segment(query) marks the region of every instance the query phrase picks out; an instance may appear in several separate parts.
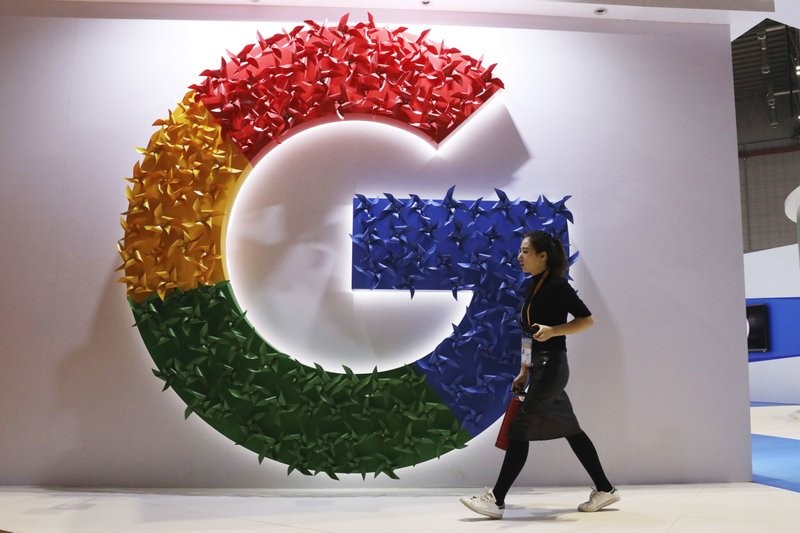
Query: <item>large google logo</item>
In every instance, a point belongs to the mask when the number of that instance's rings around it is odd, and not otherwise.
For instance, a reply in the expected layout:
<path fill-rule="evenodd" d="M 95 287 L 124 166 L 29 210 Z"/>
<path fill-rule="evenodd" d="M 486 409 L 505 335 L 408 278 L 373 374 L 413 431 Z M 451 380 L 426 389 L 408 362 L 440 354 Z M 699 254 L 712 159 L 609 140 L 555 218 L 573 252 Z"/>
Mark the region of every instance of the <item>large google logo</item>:
<path fill-rule="evenodd" d="M 225 270 L 224 251 L 225 223 L 238 187 L 269 147 L 303 128 L 333 120 L 382 118 L 417 130 L 438 144 L 503 85 L 482 63 L 460 52 L 408 35 L 403 27 L 393 30 L 375 27 L 374 20 L 349 26 L 346 16 L 336 26 L 326 27 L 311 22 L 249 45 L 215 69 L 203 72 L 204 82 L 193 86 L 159 127 L 133 170 L 119 248 L 128 296 L 138 329 L 157 367 L 154 373 L 186 403 L 186 417 L 194 413 L 239 445 L 305 474 L 370 473 L 395 476 L 394 470 L 432 459 L 464 445 L 498 418 L 505 406 L 505 391 L 516 364 L 512 348 L 491 341 L 490 335 L 513 334 L 514 291 L 520 280 L 510 269 L 509 251 L 484 257 L 474 250 L 465 257 L 433 252 L 417 259 L 438 261 L 440 274 L 460 270 L 458 276 L 445 276 L 451 290 L 478 288 L 463 324 L 433 352 L 415 362 L 389 371 L 356 374 L 345 367 L 339 374 L 302 364 L 287 354 L 280 353 L 251 326 L 234 298 Z M 498 202 L 475 202 L 465 215 L 485 219 L 471 230 L 488 236 L 486 253 L 505 236 L 491 233 L 492 216 L 501 216 L 512 233 L 547 224 L 565 237 L 569 213 L 562 202 L 511 202 L 500 192 Z M 374 258 L 389 249 L 374 246 L 359 270 L 368 281 L 386 261 Z M 365 198 L 354 203 L 354 220 L 362 225 L 378 202 Z M 453 224 L 462 205 L 451 197 L 443 215 Z M 359 235 L 367 242 L 366 232 L 385 231 L 368 223 Z M 406 203 L 415 214 L 425 207 Z M 427 207 L 434 211 L 444 204 L 428 202 Z M 388 288 L 405 288 L 400 281 Z"/>

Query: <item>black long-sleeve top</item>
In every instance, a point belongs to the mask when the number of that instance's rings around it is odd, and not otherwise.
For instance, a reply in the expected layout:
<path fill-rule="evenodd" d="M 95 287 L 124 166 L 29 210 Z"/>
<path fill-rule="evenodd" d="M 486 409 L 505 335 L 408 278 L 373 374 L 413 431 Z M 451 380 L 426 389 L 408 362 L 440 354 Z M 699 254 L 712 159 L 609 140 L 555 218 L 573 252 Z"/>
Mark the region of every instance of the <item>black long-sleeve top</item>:
<path fill-rule="evenodd" d="M 524 332 L 529 332 L 531 325 L 535 323 L 550 326 L 557 326 L 567 322 L 567 315 L 580 318 L 591 316 L 591 312 L 579 297 L 574 289 L 565 279 L 551 274 L 547 276 L 537 294 L 533 296 L 534 289 L 542 274 L 532 277 L 524 288 L 526 296 L 521 312 L 521 324 Z M 566 351 L 566 337 L 562 335 L 553 337 L 543 342 L 533 341 L 532 352 L 553 351 Z"/>

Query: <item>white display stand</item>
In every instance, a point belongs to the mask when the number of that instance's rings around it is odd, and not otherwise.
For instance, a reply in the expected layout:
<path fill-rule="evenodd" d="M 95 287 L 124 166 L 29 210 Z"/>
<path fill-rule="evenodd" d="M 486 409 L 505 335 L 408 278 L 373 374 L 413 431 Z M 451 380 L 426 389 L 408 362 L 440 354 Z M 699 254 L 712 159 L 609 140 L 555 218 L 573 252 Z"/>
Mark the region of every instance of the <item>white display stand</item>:
<path fill-rule="evenodd" d="M 785 213 L 788 218 L 797 223 L 798 221 L 798 213 L 800 210 L 800 186 L 791 192 L 787 197 L 785 201 Z"/>
<path fill-rule="evenodd" d="M 800 243 L 800 187 L 796 187 L 787 197 L 785 201 L 785 213 L 787 217 L 798 225 L 797 229 L 798 231 L 798 243 Z"/>

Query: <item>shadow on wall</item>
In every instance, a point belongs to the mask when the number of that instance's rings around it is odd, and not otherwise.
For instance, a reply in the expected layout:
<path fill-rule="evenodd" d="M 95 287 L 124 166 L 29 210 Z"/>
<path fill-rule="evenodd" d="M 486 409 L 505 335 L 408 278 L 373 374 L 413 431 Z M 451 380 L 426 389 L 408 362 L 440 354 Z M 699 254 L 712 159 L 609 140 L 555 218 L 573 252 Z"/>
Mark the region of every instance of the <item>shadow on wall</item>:
<path fill-rule="evenodd" d="M 426 198 L 442 198 L 449 187 L 456 185 L 455 198 L 467 200 L 498 198 L 493 189 L 514 186 L 514 173 L 531 158 L 507 109 L 495 98 L 434 150 L 429 143 L 403 129 L 369 121 L 350 121 L 322 124 L 291 137 L 265 155 L 239 190 L 225 243 L 228 273 L 239 305 L 247 311 L 250 322 L 280 350 L 293 354 L 311 354 L 313 361 L 334 368 L 386 346 L 406 346 L 409 351 L 407 331 L 417 331 L 422 339 L 433 320 L 408 310 L 408 296 L 394 311 L 395 326 L 388 331 L 372 316 L 361 313 L 350 289 L 352 210 L 353 197 L 356 193 L 374 197 L 387 193 L 406 199 L 411 192 Z M 342 359 L 319 353 L 321 345 L 330 353 L 343 355 Z M 371 370 L 375 362 L 369 359 L 362 366 Z M 381 338 L 369 335 L 374 326 Z M 421 348 L 430 352 L 434 345 Z M 449 330 L 449 319 L 443 325 Z"/>
<path fill-rule="evenodd" d="M 581 264 L 581 285 L 575 287 L 581 297 L 592 312 L 595 322 L 593 328 L 568 340 L 569 356 L 571 372 L 567 391 L 573 399 L 577 416 L 584 430 L 594 439 L 600 453 L 624 442 L 627 446 L 635 441 L 635 432 L 627 422 L 636 416 L 618 410 L 599 412 L 600 419 L 580 415 L 600 398 L 605 399 L 599 403 L 611 406 L 628 406 L 632 409 L 638 409 L 627 400 L 626 376 L 623 361 L 624 350 L 620 328 L 613 319 L 618 314 L 608 306 L 588 264 Z M 604 466 L 610 473 L 625 471 L 625 464 L 614 464 L 610 461 L 616 454 L 605 452 L 603 456 Z M 618 432 L 613 435 L 603 431 L 607 420 L 613 418 Z M 613 383 L 599 381 L 593 377 L 601 375 L 618 376 Z M 626 456 L 626 464 L 632 459 Z"/>
<path fill-rule="evenodd" d="M 153 486 L 154 472 L 166 482 L 165 486 L 191 482 L 191 470 L 200 468 L 192 456 L 180 459 L 182 454 L 175 449 L 203 450 L 202 442 L 208 440 L 201 425 L 183 422 L 183 407 L 178 397 L 170 391 L 161 393 L 162 383 L 150 373 L 154 365 L 133 323 L 133 316 L 126 301 L 124 285 L 116 283 L 118 272 L 111 272 L 104 286 L 98 293 L 100 300 L 90 335 L 85 344 L 62 358 L 54 369 L 56 408 L 55 413 L 68 429 L 59 436 L 61 443 L 50 446 L 57 451 L 32 484 L 55 486 L 109 486 L 122 487 Z"/>

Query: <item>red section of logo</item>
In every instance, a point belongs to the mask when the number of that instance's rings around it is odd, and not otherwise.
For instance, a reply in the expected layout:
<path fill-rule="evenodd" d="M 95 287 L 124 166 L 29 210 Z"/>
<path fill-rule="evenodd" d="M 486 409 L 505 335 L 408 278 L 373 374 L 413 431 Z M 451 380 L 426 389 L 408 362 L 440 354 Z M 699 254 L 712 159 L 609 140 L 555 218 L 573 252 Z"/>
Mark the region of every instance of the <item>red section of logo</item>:
<path fill-rule="evenodd" d="M 204 81 L 191 87 L 222 127 L 224 134 L 232 139 L 251 162 L 271 142 L 278 142 L 294 127 L 320 118 L 356 115 L 394 119 L 417 129 L 437 143 L 441 141 L 504 85 L 491 74 L 495 64 L 485 68 L 481 62 L 457 50 L 425 41 L 428 29 L 418 37 L 408 35 L 403 27 L 392 30 L 376 27 L 371 15 L 368 22 L 349 26 L 345 15 L 334 28 L 312 22 L 266 39 L 259 34 L 257 43 L 249 44 L 239 53 L 222 60 L 220 69 L 203 71 Z"/>

